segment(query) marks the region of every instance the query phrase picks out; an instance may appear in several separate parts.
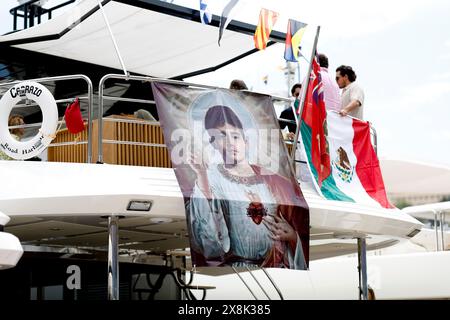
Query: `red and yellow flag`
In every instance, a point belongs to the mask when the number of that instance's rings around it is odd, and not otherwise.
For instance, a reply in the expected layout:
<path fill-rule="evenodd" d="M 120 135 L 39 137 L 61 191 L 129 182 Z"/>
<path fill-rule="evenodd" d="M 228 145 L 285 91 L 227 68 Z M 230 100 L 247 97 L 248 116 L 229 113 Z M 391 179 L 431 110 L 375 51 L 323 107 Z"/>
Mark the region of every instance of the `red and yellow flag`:
<path fill-rule="evenodd" d="M 267 9 L 262 8 L 260 12 L 259 21 L 254 36 L 255 47 L 260 50 L 265 50 L 269 36 L 276 21 L 279 15 L 278 13 Z"/>

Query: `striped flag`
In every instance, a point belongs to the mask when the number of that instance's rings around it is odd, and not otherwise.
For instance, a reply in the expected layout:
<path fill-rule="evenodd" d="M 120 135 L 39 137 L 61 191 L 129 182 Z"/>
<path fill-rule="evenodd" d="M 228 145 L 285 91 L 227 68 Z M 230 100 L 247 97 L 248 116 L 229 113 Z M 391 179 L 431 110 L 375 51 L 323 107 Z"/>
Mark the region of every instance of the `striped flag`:
<path fill-rule="evenodd" d="M 331 174 L 323 181 L 321 187 L 317 186 L 318 176 L 317 171 L 312 163 L 311 154 L 312 131 L 309 125 L 304 121 L 302 121 L 301 128 L 302 138 L 313 179 L 318 190 L 326 199 L 331 200 L 352 202 L 378 208 L 395 208 L 388 200 L 378 160 L 370 139 L 370 126 L 368 122 L 363 121 L 350 117 L 343 117 L 333 111 L 327 112 L 327 137 L 330 153 Z"/>
<path fill-rule="evenodd" d="M 267 9 L 262 8 L 260 12 L 258 25 L 255 32 L 254 37 L 255 47 L 260 50 L 265 50 L 269 36 L 276 21 L 279 15 L 278 13 Z"/>
<path fill-rule="evenodd" d="M 286 35 L 285 50 L 284 56 L 285 60 L 294 62 L 298 62 L 299 52 L 299 48 L 301 40 L 305 32 L 307 24 L 291 19 L 289 18 L 287 31 Z"/>
<path fill-rule="evenodd" d="M 210 24 L 211 20 L 212 20 L 212 16 L 207 7 L 207 0 L 199 0 L 200 2 L 200 14 L 201 22 L 204 24 Z"/>
<path fill-rule="evenodd" d="M 230 0 L 226 6 L 224 7 L 220 20 L 219 33 L 218 44 L 220 47 L 220 42 L 223 35 L 224 29 L 227 27 L 231 20 L 231 13 L 233 9 L 239 0 Z"/>

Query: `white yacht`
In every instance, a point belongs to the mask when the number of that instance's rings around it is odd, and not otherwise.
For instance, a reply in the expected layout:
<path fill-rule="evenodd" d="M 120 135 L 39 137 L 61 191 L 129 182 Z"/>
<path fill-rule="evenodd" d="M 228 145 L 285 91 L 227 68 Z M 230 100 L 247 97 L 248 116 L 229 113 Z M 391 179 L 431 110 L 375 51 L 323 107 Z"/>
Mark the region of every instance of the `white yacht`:
<path fill-rule="evenodd" d="M 450 299 L 450 255 L 448 251 L 449 235 L 444 229 L 449 202 L 432 206 L 399 210 L 378 209 L 353 203 L 325 200 L 318 194 L 310 181 L 298 181 L 310 209 L 310 265 L 308 271 L 277 269 L 240 270 L 237 274 L 226 268 L 195 269 L 190 261 L 184 202 L 163 138 L 149 84 L 156 78 L 176 82 L 191 76 L 213 71 L 254 53 L 253 37 L 255 26 L 232 20 L 220 47 L 216 45 L 220 17 L 214 16 L 211 25 L 200 24 L 199 11 L 155 0 L 105 0 L 100 7 L 97 0 L 83 0 L 63 14 L 33 26 L 36 21 L 58 9 L 41 7 L 24 19 L 24 29 L 0 36 L 1 95 L 20 81 L 32 80 L 45 86 L 56 99 L 61 124 L 66 105 L 78 96 L 87 129 L 78 135 L 73 135 L 64 127 L 60 128 L 49 147 L 37 156 L 39 161 L 0 161 L 2 180 L 0 187 L 0 267 L 0 295 L 24 299 L 202 299 L 366 299 L 369 286 L 377 299 Z M 25 117 L 26 136 L 33 137 L 43 123 L 39 106 L 27 100 L 19 103 L 14 110 Z M 429 231 L 413 214 L 432 212 L 442 227 Z M 136 119 L 128 115 L 145 106 L 156 121 Z M 34 5 L 32 0 L 10 10 L 15 14 L 14 30 L 18 27 L 25 5 Z M 285 34 L 272 32 L 269 45 L 284 45 Z M 277 102 L 290 103 L 288 99 L 273 97 Z M 120 60 L 114 53 L 120 43 Z"/>

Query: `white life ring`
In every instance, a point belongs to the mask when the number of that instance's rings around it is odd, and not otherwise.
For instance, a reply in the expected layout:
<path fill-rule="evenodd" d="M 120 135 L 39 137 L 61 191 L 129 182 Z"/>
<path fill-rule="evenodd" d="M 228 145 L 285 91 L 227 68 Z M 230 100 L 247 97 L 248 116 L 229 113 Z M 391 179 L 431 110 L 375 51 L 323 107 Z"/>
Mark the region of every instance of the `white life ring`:
<path fill-rule="evenodd" d="M 38 155 L 48 146 L 55 137 L 58 121 L 58 111 L 55 99 L 48 89 L 42 85 L 38 83 L 30 81 L 24 81 L 13 86 L 4 94 L 0 101 L 0 150 L 9 156 L 15 159 L 28 159 Z M 11 111 L 17 103 L 26 98 L 35 101 L 41 109 L 43 116 L 42 124 L 38 134 L 31 139 L 24 142 L 15 140 L 11 135 L 8 128 L 8 121 Z"/>

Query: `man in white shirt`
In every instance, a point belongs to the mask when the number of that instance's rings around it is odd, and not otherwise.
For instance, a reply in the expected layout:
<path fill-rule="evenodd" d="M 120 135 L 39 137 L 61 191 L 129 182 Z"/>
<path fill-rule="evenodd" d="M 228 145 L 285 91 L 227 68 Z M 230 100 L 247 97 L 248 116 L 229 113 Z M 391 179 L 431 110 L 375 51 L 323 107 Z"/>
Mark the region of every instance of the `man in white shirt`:
<path fill-rule="evenodd" d="M 339 112 L 342 117 L 348 115 L 358 119 L 363 120 L 363 116 L 364 94 L 363 90 L 355 83 L 356 75 L 353 69 L 349 66 L 342 65 L 336 69 L 336 81 L 338 85 L 342 90 L 341 100 L 342 106 L 341 110 Z"/>

